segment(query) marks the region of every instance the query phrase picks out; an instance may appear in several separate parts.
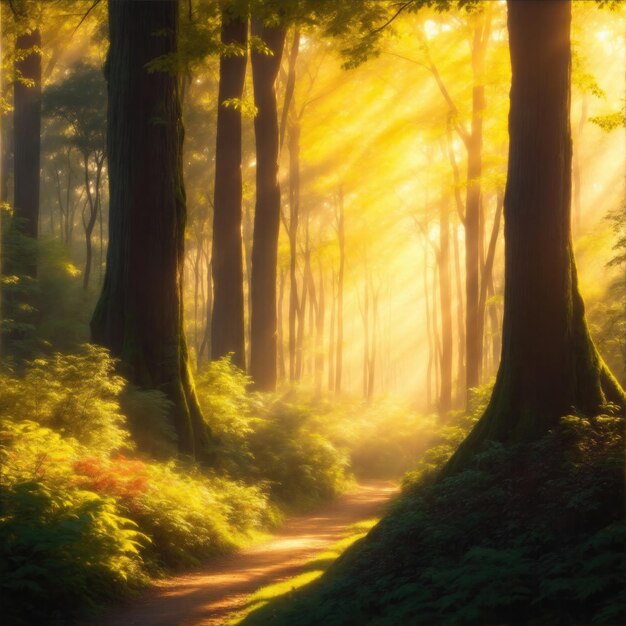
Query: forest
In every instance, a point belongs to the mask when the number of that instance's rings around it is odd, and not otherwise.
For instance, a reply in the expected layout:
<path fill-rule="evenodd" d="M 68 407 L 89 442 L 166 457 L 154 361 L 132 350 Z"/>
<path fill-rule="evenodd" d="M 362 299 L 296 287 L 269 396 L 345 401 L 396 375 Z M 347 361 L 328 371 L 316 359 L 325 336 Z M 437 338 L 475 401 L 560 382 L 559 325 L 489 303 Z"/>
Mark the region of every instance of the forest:
<path fill-rule="evenodd" d="M 626 625 L 626 177 L 626 3 L 616 0 L 0 0 L 0 626 L 521 626 Z"/>

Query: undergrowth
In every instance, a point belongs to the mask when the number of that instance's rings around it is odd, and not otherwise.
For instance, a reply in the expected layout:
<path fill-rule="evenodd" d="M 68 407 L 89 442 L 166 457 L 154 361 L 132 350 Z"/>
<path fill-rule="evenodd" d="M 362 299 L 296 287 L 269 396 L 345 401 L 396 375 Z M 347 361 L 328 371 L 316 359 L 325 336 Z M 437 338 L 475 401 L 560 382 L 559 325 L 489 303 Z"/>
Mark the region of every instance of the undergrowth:
<path fill-rule="evenodd" d="M 613 416 L 600 416 L 592 419 L 570 416 L 539 442 L 507 447 L 495 443 L 484 449 L 464 472 L 438 481 L 430 469 L 406 481 L 404 494 L 388 516 L 331 567 L 326 575 L 289 598 L 279 600 L 252 614 L 243 624 L 354 626 L 509 624 L 557 625 L 576 624 L 626 624 L 626 581 L 624 503 L 624 420 Z"/>
<path fill-rule="evenodd" d="M 169 420 L 169 403 L 160 392 L 133 388 L 115 373 L 115 362 L 103 348 L 87 345 L 71 355 L 54 354 L 27 362 L 16 372 L 7 366 L 0 373 L 0 602 L 3 624 L 65 624 L 94 613 L 101 603 L 128 595 L 163 571 L 194 566 L 216 555 L 237 548 L 259 531 L 279 523 L 283 508 L 333 496 L 347 481 L 346 455 L 314 431 L 312 411 L 272 398 L 246 394 L 247 379 L 226 361 L 215 363 L 198 386 L 208 424 L 218 435 L 219 466 L 203 469 L 188 459 L 175 456 L 176 438 Z"/>

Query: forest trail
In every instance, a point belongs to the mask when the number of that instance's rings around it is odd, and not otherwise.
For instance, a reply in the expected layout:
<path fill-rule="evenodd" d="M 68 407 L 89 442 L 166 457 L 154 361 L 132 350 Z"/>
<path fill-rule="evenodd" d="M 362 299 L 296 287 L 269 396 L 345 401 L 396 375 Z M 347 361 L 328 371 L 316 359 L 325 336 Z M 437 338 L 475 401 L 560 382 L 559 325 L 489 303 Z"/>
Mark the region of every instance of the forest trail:
<path fill-rule="evenodd" d="M 351 525 L 379 514 L 384 506 L 398 491 L 398 485 L 390 481 L 370 480 L 359 482 L 354 489 L 340 496 L 334 501 L 306 515 L 288 519 L 282 529 L 267 541 L 215 560 L 205 569 L 157 582 L 155 586 L 146 592 L 130 606 L 120 609 L 101 622 L 99 626 L 221 626 L 238 611 L 244 608 L 251 594 L 262 587 L 288 579 L 303 572 L 312 558 L 349 534 Z"/>

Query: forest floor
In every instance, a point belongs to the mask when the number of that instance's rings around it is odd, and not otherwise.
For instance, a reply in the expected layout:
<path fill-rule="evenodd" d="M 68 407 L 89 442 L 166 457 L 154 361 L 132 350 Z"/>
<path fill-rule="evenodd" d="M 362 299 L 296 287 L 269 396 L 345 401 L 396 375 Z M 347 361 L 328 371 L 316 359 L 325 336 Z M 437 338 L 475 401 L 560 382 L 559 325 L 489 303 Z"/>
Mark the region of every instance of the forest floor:
<path fill-rule="evenodd" d="M 355 524 L 381 514 L 384 506 L 398 491 L 398 485 L 390 481 L 368 480 L 359 482 L 353 489 L 327 504 L 308 514 L 287 519 L 282 529 L 268 539 L 243 550 L 217 559 L 204 569 L 160 581 L 127 606 L 118 608 L 102 621 L 99 626 L 221 626 L 231 622 L 237 615 L 250 609 L 255 602 L 253 595 L 261 588 L 290 580 L 311 571 L 310 563 L 325 555 L 325 550 L 354 533 Z"/>

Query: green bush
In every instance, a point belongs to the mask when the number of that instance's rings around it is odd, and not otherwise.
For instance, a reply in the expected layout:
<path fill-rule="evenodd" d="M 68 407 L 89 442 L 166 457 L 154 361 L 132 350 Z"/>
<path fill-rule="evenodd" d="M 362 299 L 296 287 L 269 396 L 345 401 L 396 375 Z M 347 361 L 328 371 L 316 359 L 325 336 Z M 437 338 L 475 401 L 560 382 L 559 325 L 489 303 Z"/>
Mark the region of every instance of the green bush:
<path fill-rule="evenodd" d="M 269 407 L 265 418 L 255 424 L 255 428 L 250 437 L 250 448 L 258 469 L 258 478 L 269 482 L 272 496 L 283 504 L 305 506 L 333 497 L 345 487 L 348 473 L 348 457 L 331 443 L 329 439 L 320 434 L 312 408 L 279 401 Z"/>
<path fill-rule="evenodd" d="M 243 477 L 249 476 L 254 466 L 254 459 L 249 448 L 249 438 L 258 420 L 256 413 L 261 413 L 261 398 L 247 391 L 252 379 L 232 364 L 228 356 L 219 360 L 210 362 L 204 370 L 196 376 L 196 387 L 203 414 L 213 435 L 217 440 L 217 467 L 232 475 Z"/>
<path fill-rule="evenodd" d="M 0 416 L 11 417 L 16 421 L 31 420 L 52 429 L 65 437 L 74 439 L 93 450 L 106 454 L 131 445 L 124 419 L 119 406 L 119 398 L 124 386 L 124 380 L 114 374 L 115 363 L 105 349 L 86 344 L 81 347 L 81 353 L 68 355 L 57 354 L 29 362 L 21 376 L 10 372 L 0 373 L 0 386 L 3 390 L 0 399 Z"/>
<path fill-rule="evenodd" d="M 87 608 L 93 608 L 97 602 L 109 597 L 119 596 L 142 581 L 139 547 L 144 538 L 130 521 L 122 516 L 114 502 L 91 492 L 73 489 L 58 490 L 39 482 L 21 482 L 10 485 L 0 485 L 0 601 L 4 619 L 16 623 L 53 623 Z"/>
<path fill-rule="evenodd" d="M 224 476 L 205 473 L 193 465 L 124 456 L 134 451 L 120 403 L 129 414 L 134 433 L 146 432 L 141 447 L 154 446 L 166 456 L 169 430 L 165 427 L 168 404 L 161 394 L 124 388 L 124 381 L 114 374 L 114 361 L 102 348 L 84 346 L 80 354 L 51 356 L 26 363 L 21 376 L 11 371 L 0 372 L 0 601 L 3 624 L 51 624 L 83 614 L 104 599 L 126 594 L 144 581 L 145 571 L 193 565 L 201 560 L 236 547 L 249 533 L 276 522 L 278 515 L 263 486 L 251 486 Z M 162 433 L 147 435 L 150 425 L 162 422 Z"/>
<path fill-rule="evenodd" d="M 347 484 L 348 460 L 345 453 L 331 442 L 331 436 L 326 424 L 331 421 L 326 415 L 321 415 L 312 404 L 306 405 L 268 395 L 249 393 L 250 378 L 232 364 L 227 357 L 209 364 L 206 370 L 197 377 L 197 392 L 207 424 L 217 439 L 217 467 L 240 480 L 258 485 L 267 485 L 272 498 L 287 506 L 307 506 L 336 495 Z"/>

